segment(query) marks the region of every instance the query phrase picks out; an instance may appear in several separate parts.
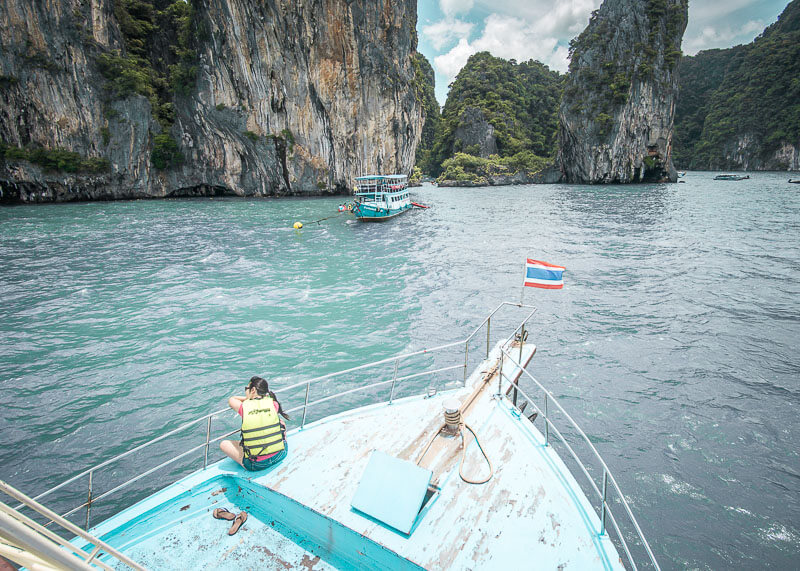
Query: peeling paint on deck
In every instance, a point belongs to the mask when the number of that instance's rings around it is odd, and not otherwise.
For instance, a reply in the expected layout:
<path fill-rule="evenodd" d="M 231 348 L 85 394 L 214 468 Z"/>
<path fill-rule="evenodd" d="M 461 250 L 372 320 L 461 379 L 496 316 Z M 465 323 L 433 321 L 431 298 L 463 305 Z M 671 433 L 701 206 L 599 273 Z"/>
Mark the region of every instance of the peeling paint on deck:
<path fill-rule="evenodd" d="M 275 493 L 329 523 L 328 536 L 319 540 L 333 550 L 337 525 L 351 533 L 359 549 L 352 554 L 367 561 L 389 561 L 375 551 L 374 545 L 400 556 L 399 564 L 435 569 L 516 568 L 521 561 L 534 562 L 541 568 L 622 568 L 618 554 L 607 535 L 599 536 L 599 519 L 568 469 L 529 420 L 518 414 L 497 384 L 499 348 L 494 348 L 493 359 L 482 364 L 463 387 L 428 397 L 413 397 L 345 412 L 316 422 L 289 433 L 290 453 L 281 465 L 267 473 L 250 473 L 226 459 L 169 487 L 137 508 L 142 517 L 165 497 L 173 497 L 175 511 L 185 511 L 186 518 L 202 516 L 195 539 L 184 537 L 180 546 L 192 552 L 198 563 L 186 566 L 209 567 L 209 562 L 201 563 L 203 551 L 217 556 L 211 568 L 236 557 L 236 566 L 264 566 L 267 560 L 270 568 L 330 568 L 324 557 L 296 546 L 276 531 L 280 514 L 265 513 L 249 520 L 234 538 L 223 537 L 225 529 L 208 520 L 217 494 L 239 503 L 239 508 Z M 432 470 L 438 490 L 424 506 L 409 535 L 401 534 L 351 509 L 350 503 L 373 449 L 415 463 L 434 437 L 420 465 Z M 461 437 L 435 436 L 443 424 L 442 401 L 454 397 L 462 401 L 463 419 L 476 433 L 494 468 L 494 476 L 484 485 L 467 484 L 459 476 L 459 464 L 465 449 L 464 473 L 474 478 L 488 473 L 487 465 L 469 431 L 463 443 Z M 243 485 L 222 487 L 216 484 L 205 492 L 205 502 L 192 509 L 180 492 L 190 495 L 213 478 L 237 478 Z M 536 347 L 525 345 L 523 363 L 531 357 Z M 112 536 L 115 523 L 111 521 L 100 525 Z M 153 555 L 146 560 L 158 569 L 159 556 Z M 506 362 L 503 375 L 513 374 Z"/>

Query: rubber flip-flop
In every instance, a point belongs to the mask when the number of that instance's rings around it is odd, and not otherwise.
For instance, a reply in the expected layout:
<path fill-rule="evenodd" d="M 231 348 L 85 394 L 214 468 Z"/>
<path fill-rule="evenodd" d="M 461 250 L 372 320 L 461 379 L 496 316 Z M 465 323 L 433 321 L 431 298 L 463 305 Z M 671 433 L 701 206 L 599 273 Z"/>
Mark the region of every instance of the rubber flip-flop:
<path fill-rule="evenodd" d="M 228 535 L 233 535 L 237 533 L 240 528 L 245 522 L 247 520 L 248 514 L 243 511 L 238 514 L 235 517 L 234 523 L 228 531 Z"/>
<path fill-rule="evenodd" d="M 215 519 L 219 519 L 231 521 L 235 519 L 236 516 L 231 512 L 224 508 L 216 508 L 213 512 L 213 516 Z"/>

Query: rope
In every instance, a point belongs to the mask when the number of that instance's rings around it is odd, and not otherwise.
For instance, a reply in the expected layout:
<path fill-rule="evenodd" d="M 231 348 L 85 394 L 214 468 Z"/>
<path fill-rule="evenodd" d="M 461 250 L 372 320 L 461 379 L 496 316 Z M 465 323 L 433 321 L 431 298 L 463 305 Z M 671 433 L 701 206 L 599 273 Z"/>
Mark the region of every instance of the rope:
<path fill-rule="evenodd" d="M 462 422 L 460 409 L 451 412 L 446 410 L 444 413 L 445 421 L 447 427 L 452 426 L 459 426 Z"/>
<path fill-rule="evenodd" d="M 419 458 L 416 464 L 419 465 L 438 436 L 444 433 L 454 436 L 460 435 L 463 450 L 462 457 L 459 466 L 459 475 L 464 482 L 471 484 L 483 484 L 489 481 L 493 476 L 493 466 L 481 444 L 474 430 L 462 420 L 460 409 L 453 411 L 445 411 L 445 425 L 440 428 L 429 441 Z M 489 474 L 484 480 L 474 480 L 465 476 L 463 472 L 463 466 L 466 458 L 467 446 L 465 441 L 463 427 L 471 432 L 477 445 L 489 467 Z M 451 426 L 456 427 L 454 431 Z"/>
<path fill-rule="evenodd" d="M 328 219 L 333 218 L 340 214 L 347 212 L 351 212 L 354 210 L 350 209 L 344 209 L 346 210 L 337 211 L 337 213 L 320 219 L 309 222 L 306 224 L 311 224 L 316 223 L 319 225 L 320 222 Z"/>
<path fill-rule="evenodd" d="M 489 467 L 490 473 L 485 479 L 477 481 L 466 478 L 462 471 L 463 465 L 466 455 L 466 446 L 464 446 L 464 451 L 459 468 L 459 474 L 462 480 L 471 484 L 483 484 L 489 481 L 493 476 L 493 467 L 491 462 L 481 445 L 479 440 L 476 434 L 470 426 L 466 424 L 462 425 L 473 434 L 476 443 L 478 446 Z M 463 431 L 459 431 L 462 436 L 462 442 L 463 440 Z"/>

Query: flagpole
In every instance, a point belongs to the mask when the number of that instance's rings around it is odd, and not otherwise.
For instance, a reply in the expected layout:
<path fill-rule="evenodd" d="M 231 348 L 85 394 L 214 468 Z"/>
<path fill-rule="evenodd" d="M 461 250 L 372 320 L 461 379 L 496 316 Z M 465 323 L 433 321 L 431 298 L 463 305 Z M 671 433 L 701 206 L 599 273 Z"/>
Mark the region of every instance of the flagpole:
<path fill-rule="evenodd" d="M 523 283 L 521 295 L 521 299 L 520 306 L 524 305 L 524 301 L 525 285 L 525 280 L 527 277 L 527 257 L 524 266 L 523 279 Z"/>

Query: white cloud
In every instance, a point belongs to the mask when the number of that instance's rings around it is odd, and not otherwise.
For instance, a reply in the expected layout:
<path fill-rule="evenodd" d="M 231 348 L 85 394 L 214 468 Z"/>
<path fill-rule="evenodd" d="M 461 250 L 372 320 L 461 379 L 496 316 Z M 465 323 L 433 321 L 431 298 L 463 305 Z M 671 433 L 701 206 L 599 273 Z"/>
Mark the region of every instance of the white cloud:
<path fill-rule="evenodd" d="M 508 16 L 521 18 L 529 22 L 540 32 L 548 35 L 567 40 L 581 32 L 587 25 L 591 12 L 600 6 L 601 0 L 483 0 L 478 0 L 478 4 L 491 12 Z"/>
<path fill-rule="evenodd" d="M 434 67 L 447 78 L 447 84 L 452 81 L 471 55 L 478 50 L 472 47 L 466 39 L 462 38 L 455 47 L 448 52 L 434 58 Z"/>
<path fill-rule="evenodd" d="M 439 72 L 446 76 L 448 83 L 452 81 L 471 55 L 480 51 L 487 51 L 496 57 L 526 61 L 530 59 L 538 60 L 559 71 L 567 71 L 567 47 L 559 42 L 556 36 L 541 28 L 541 21 L 533 23 L 521 18 L 492 14 L 486 18 L 484 29 L 481 36 L 472 42 L 463 37 L 459 41 L 450 51 L 434 58 L 434 65 Z"/>
<path fill-rule="evenodd" d="M 715 48 L 726 48 L 739 43 L 747 43 L 763 31 L 765 24 L 759 20 L 751 20 L 742 25 L 721 27 L 706 26 L 699 30 L 687 30 L 683 42 L 683 51 L 692 56 L 701 50 Z"/>
<path fill-rule="evenodd" d="M 546 60 L 556 47 L 557 39 L 541 33 L 537 24 L 530 23 L 522 19 L 494 14 L 486 19 L 485 26 L 482 36 L 475 41 L 473 45 L 479 51 L 488 51 L 494 55 L 506 59 L 526 60 L 533 59 Z"/>
<path fill-rule="evenodd" d="M 475 24 L 452 18 L 448 18 L 422 28 L 422 34 L 429 40 L 431 44 L 437 51 L 442 49 L 446 45 L 464 38 L 468 38 Z"/>
<path fill-rule="evenodd" d="M 468 12 L 473 8 L 474 0 L 440 0 L 440 6 L 441 10 L 445 15 L 450 16 L 459 13 L 464 13 Z"/>

